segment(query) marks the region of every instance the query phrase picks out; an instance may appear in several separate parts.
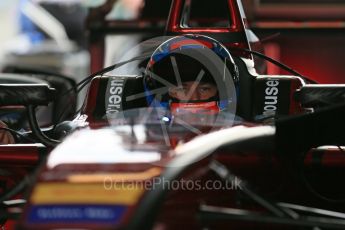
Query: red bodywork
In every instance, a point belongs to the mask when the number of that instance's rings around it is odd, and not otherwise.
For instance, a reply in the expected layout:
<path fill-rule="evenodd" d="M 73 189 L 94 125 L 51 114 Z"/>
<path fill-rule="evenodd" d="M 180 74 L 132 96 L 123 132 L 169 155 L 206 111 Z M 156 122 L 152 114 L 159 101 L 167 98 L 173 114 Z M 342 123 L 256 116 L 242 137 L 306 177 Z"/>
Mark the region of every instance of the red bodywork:
<path fill-rule="evenodd" d="M 249 40 L 245 32 L 247 28 L 245 15 L 239 10 L 239 6 L 240 2 L 236 1 L 228 0 L 228 9 L 230 17 L 231 24 L 227 27 L 211 28 L 183 28 L 181 25 L 182 14 L 184 6 L 183 3 L 186 1 L 180 0 L 174 0 L 172 6 L 170 16 L 167 22 L 166 33 L 168 35 L 198 34 L 207 35 L 214 38 L 222 43 L 229 49 L 233 48 L 237 48 L 250 49 Z M 241 38 L 237 41 L 232 42 L 228 42 L 229 34 L 242 34 Z M 249 55 L 244 52 L 232 51 L 239 55 L 243 57 L 251 58 L 251 55 Z"/>
<path fill-rule="evenodd" d="M 162 174 L 169 169 L 168 165 L 175 158 L 174 154 L 178 152 L 178 148 L 167 148 L 162 136 L 147 136 L 146 142 L 139 144 L 131 141 L 129 133 L 122 131 L 118 132 L 114 131 L 100 130 L 77 132 L 52 152 L 39 176 L 20 224 L 20 229 L 82 228 L 93 229 L 124 229 L 132 220 L 137 207 L 145 198 L 147 193 L 153 192 Z M 231 151 L 225 149 L 216 151 L 208 157 L 196 162 L 188 167 L 176 180 L 175 187 L 171 187 L 154 222 L 154 229 L 174 229 L 178 228 L 199 229 L 206 225 L 197 217 L 200 204 L 228 208 L 236 208 L 259 211 L 263 209 L 239 194 L 239 190 L 233 184 L 231 188 L 209 169 L 210 162 L 215 160 L 227 166 L 234 174 L 250 183 L 263 196 L 270 199 L 322 208 L 335 208 L 332 203 L 322 202 L 303 186 L 303 184 L 291 171 L 298 171 L 298 168 L 291 168 L 275 153 L 235 149 Z M 92 208 L 95 203 L 107 208 L 115 203 L 126 209 L 110 224 L 108 220 L 101 222 L 86 220 L 80 220 L 76 222 L 56 220 L 54 218 L 59 219 L 59 215 L 50 217 L 53 209 L 73 207 L 75 205 Z M 345 157 L 333 148 L 312 151 L 305 156 L 305 175 L 309 177 L 313 169 L 316 165 L 324 170 L 332 171 L 335 167 L 344 167 Z M 284 227 L 279 225 L 221 221 L 207 223 L 207 226 L 218 229 L 225 229 L 231 226 L 235 229 L 278 229 Z M 147 163 L 142 163 L 148 158 L 142 157 L 135 162 L 127 163 L 112 163 L 109 158 L 106 163 L 101 163 L 103 154 L 121 155 L 123 151 L 127 151 L 128 156 L 135 156 L 143 151 L 150 158 L 158 153 L 159 157 Z M 98 146 L 108 145 L 110 141 L 115 143 L 119 136 L 122 140 L 121 144 L 117 143 L 115 148 L 106 150 L 96 153 Z M 176 135 L 179 141 L 188 142 L 195 134 L 185 132 Z M 35 210 L 43 207 L 47 210 L 48 220 L 37 218 L 40 212 Z M 139 189 L 139 193 L 126 202 L 128 195 L 122 194 L 124 186 L 133 186 L 126 190 L 126 194 L 131 194 Z M 65 151 L 70 148 L 74 153 L 79 152 L 80 159 L 74 158 L 72 152 Z M 333 187 L 331 191 L 344 189 L 342 185 Z M 97 154 L 93 158 L 93 162 L 86 160 L 91 154 Z M 238 131 L 254 127 L 237 127 Z M 323 151 L 322 162 L 318 157 L 320 151 Z M 344 207 L 337 205 L 338 211 L 343 211 Z M 84 142 L 88 142 L 89 147 L 85 148 Z M 184 187 L 180 185 L 190 186 L 193 181 L 192 187 Z M 101 195 L 106 198 L 106 202 L 102 199 Z M 118 196 L 124 196 L 119 201 Z M 167 183 L 167 187 L 174 184 Z M 150 129 L 145 132 L 149 135 Z M 136 136 L 142 131 L 136 132 Z"/>
<path fill-rule="evenodd" d="M 252 0 L 245 0 L 245 5 L 247 13 L 252 28 L 258 36 L 262 39 L 266 54 L 284 63 L 297 70 L 305 76 L 319 83 L 335 84 L 344 83 L 343 75 L 345 74 L 343 66 L 344 54 L 344 44 L 343 39 L 345 5 L 343 1 L 294 1 L 290 0 L 280 1 L 265 1 L 255 2 Z M 268 74 L 286 74 L 286 72 L 273 66 L 268 64 Z"/>

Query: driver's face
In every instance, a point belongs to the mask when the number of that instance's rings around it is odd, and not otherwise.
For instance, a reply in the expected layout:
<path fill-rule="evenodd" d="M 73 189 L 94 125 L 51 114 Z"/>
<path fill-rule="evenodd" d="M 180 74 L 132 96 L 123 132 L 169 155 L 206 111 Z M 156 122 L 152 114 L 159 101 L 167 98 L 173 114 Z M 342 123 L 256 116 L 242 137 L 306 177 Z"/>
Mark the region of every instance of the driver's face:
<path fill-rule="evenodd" d="M 178 87 L 178 86 L 169 88 L 169 95 L 179 100 L 185 101 L 194 100 L 206 100 L 217 95 L 217 88 L 214 84 L 210 83 L 199 82 L 193 81 L 187 81 L 189 82 L 184 82 L 183 81 L 182 86 Z"/>

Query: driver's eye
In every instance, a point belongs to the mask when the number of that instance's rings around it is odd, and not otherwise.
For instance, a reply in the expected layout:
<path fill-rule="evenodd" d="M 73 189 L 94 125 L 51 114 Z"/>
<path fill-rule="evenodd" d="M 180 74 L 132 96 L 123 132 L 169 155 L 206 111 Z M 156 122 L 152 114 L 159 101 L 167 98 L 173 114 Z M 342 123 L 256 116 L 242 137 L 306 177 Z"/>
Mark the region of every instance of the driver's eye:
<path fill-rule="evenodd" d="M 204 93 L 202 94 L 207 93 L 211 91 L 211 87 L 207 87 L 209 86 L 205 87 L 207 86 L 203 87 L 199 87 L 198 89 L 199 93 Z"/>

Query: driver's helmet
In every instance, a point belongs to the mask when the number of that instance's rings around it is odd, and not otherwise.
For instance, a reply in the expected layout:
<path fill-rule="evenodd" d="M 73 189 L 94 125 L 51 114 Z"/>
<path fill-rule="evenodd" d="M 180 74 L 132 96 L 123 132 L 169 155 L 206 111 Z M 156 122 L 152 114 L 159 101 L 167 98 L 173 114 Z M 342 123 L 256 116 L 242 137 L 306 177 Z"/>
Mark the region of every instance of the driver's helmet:
<path fill-rule="evenodd" d="M 214 114 L 232 107 L 236 107 L 236 98 L 239 78 L 238 69 L 232 57 L 227 49 L 219 42 L 209 37 L 201 35 L 185 35 L 172 38 L 161 44 L 152 55 L 150 60 L 147 66 L 144 78 L 144 85 L 147 101 L 149 106 L 162 107 L 169 109 L 172 113 L 184 111 L 195 113 L 203 113 Z"/>

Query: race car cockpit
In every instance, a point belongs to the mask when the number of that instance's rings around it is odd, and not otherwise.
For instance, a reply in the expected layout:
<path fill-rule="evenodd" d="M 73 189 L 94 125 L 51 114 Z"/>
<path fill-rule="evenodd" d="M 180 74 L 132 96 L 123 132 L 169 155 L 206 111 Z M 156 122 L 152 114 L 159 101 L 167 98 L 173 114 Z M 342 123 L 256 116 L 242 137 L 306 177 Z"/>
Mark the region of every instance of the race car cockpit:
<path fill-rule="evenodd" d="M 216 74 L 233 80 L 223 83 L 219 83 L 225 95 L 232 95 L 224 101 L 232 101 L 232 112 L 248 121 L 260 121 L 270 118 L 275 118 L 298 113 L 303 112 L 303 107 L 294 99 L 293 93 L 306 83 L 300 77 L 292 76 L 276 76 L 258 75 L 252 66 L 252 61 L 249 59 L 242 59 L 231 55 L 224 46 L 221 46 L 223 51 L 229 55 L 227 59 L 228 65 L 226 68 L 220 62 L 220 67 L 216 67 Z M 95 121 L 104 119 L 107 114 L 116 113 L 131 109 L 143 107 L 148 107 L 154 103 L 153 99 L 148 100 L 147 97 L 156 97 L 150 94 L 150 85 L 148 79 L 149 73 L 154 74 L 150 81 L 153 79 L 158 82 L 168 84 L 164 74 L 172 75 L 179 74 L 172 66 L 165 67 L 158 75 L 153 73 L 151 66 L 162 58 L 175 50 L 181 50 L 181 47 L 191 47 L 201 45 L 206 48 L 205 41 L 213 41 L 209 44 L 221 44 L 213 39 L 202 35 L 187 35 L 170 38 L 155 50 L 156 51 L 149 62 L 147 69 L 142 69 L 142 75 L 115 75 L 110 73 L 97 76 L 91 82 L 90 91 L 94 93 L 87 98 L 82 114 L 86 114 L 91 125 Z M 188 71 L 193 65 L 188 66 L 188 61 L 184 60 L 175 66 L 182 66 L 180 79 L 183 79 L 183 73 L 191 79 L 192 77 L 187 75 L 193 75 L 196 79 L 198 72 L 189 73 Z M 209 69 L 213 60 L 208 62 L 204 63 L 204 68 Z M 199 53 L 193 53 L 195 59 L 200 59 Z M 166 100 L 166 96 L 161 93 L 162 99 Z M 166 101 L 160 104 L 171 104 L 171 102 Z M 152 87 L 151 91 L 157 90 Z M 206 54 L 201 54 L 204 58 Z M 172 43 L 172 46 L 166 45 Z M 171 63 L 171 59 L 167 63 Z"/>

